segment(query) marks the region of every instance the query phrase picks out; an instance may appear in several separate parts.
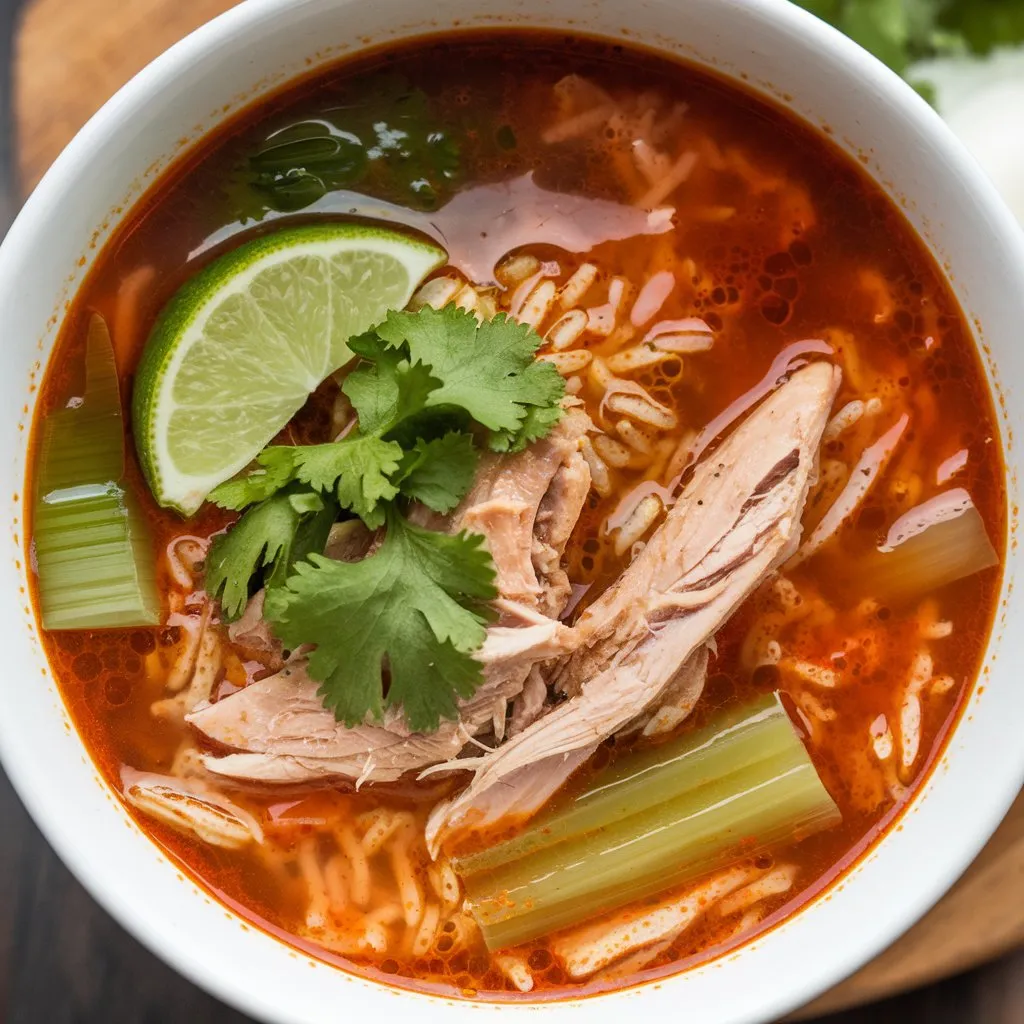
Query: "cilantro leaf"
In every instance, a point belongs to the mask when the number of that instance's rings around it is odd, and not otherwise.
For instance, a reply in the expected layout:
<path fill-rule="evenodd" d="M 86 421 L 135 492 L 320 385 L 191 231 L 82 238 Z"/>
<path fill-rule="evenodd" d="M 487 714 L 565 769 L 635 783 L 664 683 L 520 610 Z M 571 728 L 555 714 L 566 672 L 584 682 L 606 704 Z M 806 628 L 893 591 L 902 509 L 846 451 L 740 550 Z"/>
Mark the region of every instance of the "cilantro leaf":
<path fill-rule="evenodd" d="M 394 499 L 399 489 L 390 479 L 398 472 L 403 453 L 398 442 L 385 441 L 377 437 L 360 435 L 332 443 L 292 448 L 296 478 L 319 491 L 334 491 L 340 506 L 354 512 L 373 530 L 384 522 L 384 511 L 380 503 Z"/>
<path fill-rule="evenodd" d="M 540 339 L 532 329 L 502 316 L 480 324 L 471 314 L 452 306 L 409 313 L 390 312 L 383 326 L 349 343 L 361 360 L 341 385 L 358 417 L 358 429 L 339 441 L 307 446 L 277 446 L 264 449 L 248 476 L 218 487 L 214 498 L 226 508 L 252 507 L 211 549 L 206 588 L 222 602 L 226 619 L 237 618 L 261 578 L 268 591 L 263 614 L 288 646 L 311 645 L 310 669 L 326 705 L 350 725 L 381 716 L 385 707 L 400 706 L 412 730 L 435 730 L 442 717 L 455 717 L 459 698 L 470 696 L 482 682 L 482 666 L 472 655 L 484 641 L 484 626 L 493 613 L 485 603 L 497 596 L 494 565 L 481 535 L 449 535 L 416 527 L 401 516 L 402 502 L 417 501 L 442 514 L 452 511 L 471 487 L 484 440 L 494 451 L 517 451 L 549 432 L 560 417 L 564 383 L 551 364 L 534 360 Z M 388 527 L 377 553 L 352 564 L 322 555 L 339 508 L 351 509 L 368 528 Z"/>
<path fill-rule="evenodd" d="M 564 383 L 551 364 L 533 359 L 541 340 L 532 329 L 502 315 L 481 324 L 471 314 L 450 305 L 438 311 L 427 306 L 415 313 L 391 312 L 378 330 L 349 342 L 361 359 L 342 385 L 358 417 L 358 432 L 340 441 L 312 446 L 266 448 L 248 476 L 221 485 L 213 493 L 214 502 L 235 510 L 263 500 L 297 480 L 319 491 L 333 491 L 342 507 L 354 511 L 372 529 L 383 523 L 383 504 L 400 494 L 396 474 L 409 478 L 402 492 L 440 511 L 452 509 L 470 484 L 466 476 L 474 465 L 471 436 L 462 432 L 474 421 L 489 429 L 488 446 L 498 452 L 517 451 L 547 433 L 560 417 Z M 448 455 L 459 460 L 449 468 L 450 481 L 438 463 L 429 470 L 432 479 L 424 484 L 427 455 L 431 464 Z M 453 433 L 465 439 L 430 446 Z"/>
<path fill-rule="evenodd" d="M 533 360 L 541 340 L 534 330 L 501 314 L 480 324 L 473 315 L 451 304 L 439 310 L 427 306 L 414 313 L 391 311 L 376 332 L 391 347 L 408 349 L 410 361 L 427 364 L 442 384 L 427 396 L 427 407 L 453 406 L 464 410 L 481 425 L 511 437 L 519 433 L 530 407 L 551 408 L 557 406 L 564 393 L 564 382 L 551 364 Z"/>
<path fill-rule="evenodd" d="M 404 455 L 400 469 L 399 486 L 403 494 L 422 503 L 434 511 L 445 514 L 457 506 L 472 484 L 478 460 L 472 437 L 465 433 L 450 432 L 442 437 L 428 441 L 418 439 L 413 449 Z"/>
<path fill-rule="evenodd" d="M 293 479 L 294 471 L 293 449 L 286 446 L 273 446 L 263 450 L 256 459 L 257 467 L 246 476 L 220 484 L 210 493 L 209 500 L 223 508 L 237 511 L 247 506 L 264 500 L 283 488 Z"/>
<path fill-rule="evenodd" d="M 292 500 L 297 496 L 281 491 L 250 509 L 225 533 L 215 537 L 206 562 L 205 586 L 211 597 L 220 599 L 225 618 L 232 622 L 240 616 L 248 600 L 250 580 L 267 570 L 269 576 L 281 581 L 295 558 L 303 557 L 319 543 L 321 550 L 337 511 L 337 505 L 318 499 L 314 503 Z M 311 521 L 315 524 L 310 530 L 299 531 Z"/>
<path fill-rule="evenodd" d="M 321 496 L 310 492 L 301 492 L 286 495 L 292 509 L 299 517 L 296 528 L 291 538 L 282 548 L 270 573 L 265 575 L 264 581 L 268 594 L 284 583 L 296 563 L 307 558 L 310 554 L 323 552 L 331 529 L 339 513 L 339 508 L 333 498 Z"/>
<path fill-rule="evenodd" d="M 318 493 L 311 491 L 291 491 L 287 496 L 290 505 L 298 514 L 317 513 L 325 507 L 324 499 Z"/>
<path fill-rule="evenodd" d="M 494 566 L 480 536 L 463 533 L 453 536 L 419 528 L 405 520 L 392 508 L 387 514 L 387 530 L 382 545 L 375 554 L 355 563 L 336 562 L 317 554 L 298 564 L 284 586 L 269 592 L 264 610 L 282 641 L 290 647 L 314 644 L 308 665 L 326 705 L 350 726 L 382 717 L 384 707 L 401 706 L 411 730 L 436 730 L 441 718 L 455 718 L 458 698 L 471 696 L 482 681 L 482 666 L 471 654 L 482 645 L 489 614 L 485 603 L 497 596 Z"/>
<path fill-rule="evenodd" d="M 381 338 L 371 334 L 349 341 L 350 347 L 364 359 L 347 377 L 342 389 L 350 401 L 358 417 L 360 432 L 364 434 L 385 435 L 402 421 L 414 417 L 425 409 L 429 395 L 441 386 L 441 381 L 432 375 L 430 368 L 420 363 L 411 364 L 400 351 L 389 348 Z"/>
<path fill-rule="evenodd" d="M 890 0 L 846 0 L 836 23 L 838 28 L 897 72 L 902 73 L 910 59 L 910 30 L 907 7 L 901 0 L 894 3 Z"/>
<path fill-rule="evenodd" d="M 545 437 L 558 422 L 562 413 L 561 405 L 545 406 L 530 406 L 519 428 L 515 431 L 499 431 L 490 433 L 489 447 L 496 452 L 519 452 L 535 441 Z"/>

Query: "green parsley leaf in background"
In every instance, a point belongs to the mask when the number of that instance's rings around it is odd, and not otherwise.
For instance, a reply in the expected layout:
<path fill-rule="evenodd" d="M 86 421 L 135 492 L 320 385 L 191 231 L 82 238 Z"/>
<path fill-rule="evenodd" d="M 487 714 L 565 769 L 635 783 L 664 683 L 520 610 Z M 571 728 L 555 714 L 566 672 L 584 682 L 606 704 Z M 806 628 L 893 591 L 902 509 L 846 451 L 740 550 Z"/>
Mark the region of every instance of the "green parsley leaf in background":
<path fill-rule="evenodd" d="M 981 55 L 988 54 L 994 47 L 1017 45 L 1024 41 L 1024 4 L 1019 0 L 960 0 L 944 6 L 942 21 L 944 27 L 958 36 L 964 43 L 969 52 Z"/>
<path fill-rule="evenodd" d="M 965 54 L 984 55 L 999 45 L 1012 45 L 1024 42 L 1024 4 L 1019 0 L 792 0 L 797 4 L 838 28 L 897 72 L 903 75 L 914 62 L 932 58 Z M 910 80 L 927 99 L 933 99 L 930 83 Z"/>
<path fill-rule="evenodd" d="M 491 616 L 486 603 L 497 596 L 494 566 L 480 536 L 463 533 L 451 535 L 415 527 L 393 508 L 388 511 L 384 541 L 375 553 L 356 563 L 337 562 L 316 553 L 297 565 L 284 586 L 267 593 L 265 612 L 285 645 L 316 644 L 309 661 L 311 676 L 321 681 L 319 692 L 336 716 L 350 726 L 381 718 L 384 707 L 401 706 L 411 730 L 434 731 L 442 718 L 456 717 L 458 699 L 471 696 L 482 681 L 482 666 L 472 655 L 483 643 L 486 623 Z"/>

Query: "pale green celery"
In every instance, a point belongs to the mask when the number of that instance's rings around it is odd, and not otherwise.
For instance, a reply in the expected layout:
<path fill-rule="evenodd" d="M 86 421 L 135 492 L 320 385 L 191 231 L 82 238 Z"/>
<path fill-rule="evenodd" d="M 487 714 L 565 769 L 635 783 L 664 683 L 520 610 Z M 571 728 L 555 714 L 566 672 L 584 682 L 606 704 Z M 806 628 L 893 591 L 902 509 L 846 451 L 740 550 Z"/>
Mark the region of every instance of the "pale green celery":
<path fill-rule="evenodd" d="M 119 481 L 124 471 L 124 441 L 119 386 L 112 343 L 104 320 L 94 313 L 89 324 L 86 349 L 84 396 L 58 411 L 50 413 L 43 421 L 36 481 L 37 493 L 41 495 L 89 484 Z"/>
<path fill-rule="evenodd" d="M 37 470 L 33 533 L 44 629 L 87 629 L 158 624 L 161 615 L 155 576 L 155 562 L 145 520 L 133 495 L 119 485 L 124 471 L 124 440 L 119 389 L 113 349 L 105 323 L 99 316 L 92 316 L 87 337 L 84 397 L 44 419 Z"/>
<path fill-rule="evenodd" d="M 869 556 L 861 565 L 861 575 L 875 597 L 888 603 L 899 604 L 919 598 L 938 588 L 999 564 L 999 557 L 989 538 L 982 518 L 966 491 L 959 489 L 945 493 L 919 507 L 926 521 L 930 506 L 937 506 L 930 514 L 948 515 L 918 529 L 912 523 L 906 531 L 906 536 L 892 536 L 900 533 L 900 523 L 895 524 L 886 545 Z M 901 518 L 901 522 L 920 513 L 914 510 Z"/>
<path fill-rule="evenodd" d="M 667 743 L 656 750 L 672 783 L 665 785 L 650 751 L 626 756 L 610 773 L 599 773 L 588 788 L 571 806 L 546 818 L 529 831 L 562 835 L 549 844 L 527 841 L 521 845 L 501 844 L 509 859 L 486 870 L 461 871 L 469 858 L 455 864 L 463 878 L 471 910 L 491 950 L 516 945 L 689 882 L 734 862 L 837 824 L 841 815 L 820 780 L 777 696 L 754 703 L 740 716 L 730 715 L 694 736 Z M 709 735 L 717 727 L 727 734 L 718 750 Z M 716 753 L 715 757 L 685 754 L 696 746 Z M 625 810 L 621 795 L 631 792 L 638 802 Z M 646 789 L 653 789 L 658 797 L 641 796 Z M 693 765 L 693 777 L 680 767 Z"/>
<path fill-rule="evenodd" d="M 757 764 L 792 745 L 790 729 L 763 727 L 778 720 L 781 709 L 775 695 L 768 695 L 754 703 L 716 717 L 713 723 L 677 741 L 638 752 L 620 759 L 594 779 L 583 792 L 574 797 L 568 807 L 557 805 L 512 839 L 453 860 L 456 870 L 464 876 L 493 868 L 527 854 L 607 826 L 750 765 Z"/>

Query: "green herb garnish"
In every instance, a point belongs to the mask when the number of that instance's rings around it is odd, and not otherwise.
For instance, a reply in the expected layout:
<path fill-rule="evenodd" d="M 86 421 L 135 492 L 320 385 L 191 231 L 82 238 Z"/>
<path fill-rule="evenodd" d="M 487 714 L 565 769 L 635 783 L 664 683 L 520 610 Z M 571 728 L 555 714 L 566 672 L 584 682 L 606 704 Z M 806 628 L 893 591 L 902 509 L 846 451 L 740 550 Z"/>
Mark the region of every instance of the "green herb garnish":
<path fill-rule="evenodd" d="M 480 536 L 443 534 L 412 525 L 403 514 L 413 500 L 442 515 L 453 510 L 472 485 L 481 445 L 496 451 L 516 451 L 548 432 L 560 417 L 564 384 L 554 367 L 533 357 L 542 340 L 533 330 L 501 315 L 480 324 L 468 313 L 450 305 L 439 311 L 427 307 L 415 313 L 392 312 L 374 332 L 349 342 L 360 359 L 342 386 L 358 417 L 358 427 L 342 440 L 314 446 L 268 446 L 245 476 L 218 486 L 209 498 L 223 507 L 247 512 L 210 548 L 207 591 L 220 599 L 226 619 L 238 618 L 255 586 L 268 587 L 264 614 L 281 640 L 291 647 L 316 644 L 309 671 L 320 682 L 325 704 L 349 724 L 380 716 L 384 706 L 402 705 L 411 729 L 435 729 L 440 718 L 455 715 L 457 698 L 471 695 L 482 679 L 480 664 L 472 656 L 483 641 L 488 601 L 496 597 L 493 564 Z M 386 530 L 380 548 L 365 560 L 351 564 L 324 558 L 319 553 L 340 508 L 358 517 L 369 528 Z M 386 657 L 390 680 L 385 694 L 382 673 Z"/>
<path fill-rule="evenodd" d="M 206 564 L 206 586 L 210 594 L 219 595 L 224 615 L 231 622 L 242 614 L 248 600 L 250 579 L 265 574 L 268 590 L 284 582 L 295 563 L 314 552 L 321 553 L 338 512 L 337 504 L 312 492 L 293 492 L 283 491 L 263 500 L 238 521 L 228 532 L 215 538 Z"/>
<path fill-rule="evenodd" d="M 903 75 L 914 62 L 937 57 L 964 54 L 985 55 L 996 46 L 1024 42 L 1024 7 L 1019 0 L 793 0 L 799 5 L 833 25 L 880 59 L 896 72 Z M 911 83 L 929 102 L 934 98 L 930 83 L 911 79 Z"/>
<path fill-rule="evenodd" d="M 533 330 L 501 314 L 479 326 L 474 317 L 451 305 L 439 310 L 426 307 L 416 313 L 391 312 L 376 332 L 389 347 L 409 352 L 412 360 L 428 365 L 441 384 L 427 396 L 425 408 L 458 408 L 490 430 L 489 447 L 497 451 L 518 451 L 535 439 L 537 427 L 534 418 L 542 410 L 558 416 L 558 403 L 564 392 L 564 383 L 551 364 L 533 360 L 540 340 Z M 547 423 L 544 433 L 553 425 L 554 420 Z"/>
<path fill-rule="evenodd" d="M 299 565 L 283 587 L 269 591 L 265 611 L 277 634 L 287 645 L 316 644 L 309 661 L 310 675 L 321 681 L 320 692 L 326 706 L 350 726 L 370 718 L 379 719 L 385 707 L 401 705 L 411 730 L 436 730 L 440 720 L 457 716 L 457 698 L 471 696 L 482 681 L 482 665 L 471 656 L 483 643 L 486 623 L 491 615 L 486 603 L 496 597 L 494 566 L 480 535 L 449 535 L 413 526 L 392 506 L 387 513 L 385 537 L 378 552 L 356 563 L 346 563 L 315 555 Z M 388 668 L 388 687 L 385 695 L 383 673 L 385 658 Z"/>
<path fill-rule="evenodd" d="M 260 220 L 267 209 L 290 213 L 307 207 L 332 191 L 354 187 L 371 178 L 383 193 L 424 210 L 434 210 L 459 176 L 460 148 L 449 132 L 441 127 L 432 101 L 422 90 L 411 88 L 400 75 L 390 74 L 376 77 L 358 102 L 327 108 L 313 117 L 282 126 L 267 135 L 241 166 L 228 190 L 242 215 Z"/>

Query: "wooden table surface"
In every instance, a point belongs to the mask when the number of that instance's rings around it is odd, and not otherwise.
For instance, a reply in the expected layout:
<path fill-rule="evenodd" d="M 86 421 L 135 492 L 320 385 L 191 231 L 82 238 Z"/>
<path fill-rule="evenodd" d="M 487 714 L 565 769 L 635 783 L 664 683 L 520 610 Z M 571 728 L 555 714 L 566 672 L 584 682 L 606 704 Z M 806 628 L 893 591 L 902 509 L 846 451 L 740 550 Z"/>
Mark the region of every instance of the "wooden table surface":
<path fill-rule="evenodd" d="M 247 1020 L 190 986 L 131 940 L 89 898 L 49 850 L 0 775 L 0 1022 L 66 1024 L 201 1024 L 211 1020 L 231 1024 Z M 32 0 L 26 8 L 14 52 L 14 97 L 17 131 L 17 170 L 22 194 L 27 194 L 75 131 L 127 79 L 177 39 L 232 5 L 231 0 Z M 1024 944 L 1024 798 L 1019 800 L 987 848 L 949 896 L 884 955 L 803 1012 L 806 1017 L 885 997 L 964 970 Z M 841 1014 L 834 1023 L 926 1021 L 989 1024 L 1024 1023 L 1024 953 L 967 978 L 956 979 L 869 1009 Z M 0 0 L 0 11 L 8 15 L 17 0 Z"/>

